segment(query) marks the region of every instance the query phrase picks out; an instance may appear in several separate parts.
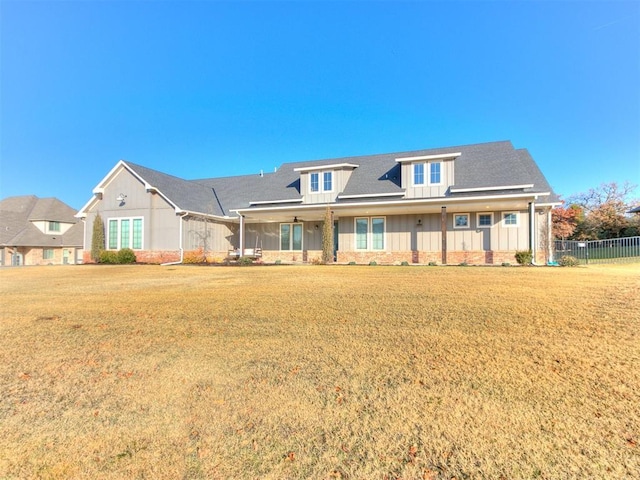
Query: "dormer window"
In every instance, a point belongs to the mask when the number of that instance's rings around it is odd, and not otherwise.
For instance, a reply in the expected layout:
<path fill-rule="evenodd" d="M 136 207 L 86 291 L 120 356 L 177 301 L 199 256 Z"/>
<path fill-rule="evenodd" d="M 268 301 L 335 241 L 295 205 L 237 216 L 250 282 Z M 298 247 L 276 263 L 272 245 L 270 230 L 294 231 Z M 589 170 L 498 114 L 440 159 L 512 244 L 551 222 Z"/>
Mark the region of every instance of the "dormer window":
<path fill-rule="evenodd" d="M 57 233 L 61 231 L 60 222 L 58 221 L 49 221 L 48 224 L 48 231 L 53 233 Z"/>
<path fill-rule="evenodd" d="M 413 186 L 421 186 L 425 185 L 425 169 L 428 173 L 428 185 L 441 185 L 441 174 L 442 162 L 428 162 L 426 163 L 413 163 Z"/>
<path fill-rule="evenodd" d="M 310 192 L 312 193 L 329 192 L 333 191 L 333 171 L 325 171 L 323 172 L 311 172 L 309 176 L 310 180 Z"/>

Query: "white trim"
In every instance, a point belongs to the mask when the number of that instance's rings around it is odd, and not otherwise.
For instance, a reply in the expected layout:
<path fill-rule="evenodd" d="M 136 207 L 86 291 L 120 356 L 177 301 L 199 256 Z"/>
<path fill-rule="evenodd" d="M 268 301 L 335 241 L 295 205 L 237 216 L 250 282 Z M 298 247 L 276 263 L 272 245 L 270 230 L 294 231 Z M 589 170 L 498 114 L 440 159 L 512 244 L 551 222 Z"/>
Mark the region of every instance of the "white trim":
<path fill-rule="evenodd" d="M 334 188 L 335 180 L 334 170 L 319 170 L 317 171 L 309 172 L 308 179 L 308 191 L 310 195 L 313 195 L 334 192 Z M 318 175 L 318 190 L 312 191 L 312 175 Z M 324 178 L 327 173 L 331 175 L 331 189 L 325 189 L 325 178 Z"/>
<path fill-rule="evenodd" d="M 302 253 L 304 250 L 304 222 L 279 222 L 279 251 L 284 252 L 298 252 Z M 293 247 L 293 231 L 295 225 L 300 225 L 302 230 L 301 232 L 300 247 L 302 247 L 298 250 L 289 248 L 291 249 L 282 250 L 282 225 L 289 225 L 290 227 L 289 247 Z"/>
<path fill-rule="evenodd" d="M 387 246 L 386 235 L 386 227 L 387 225 L 386 216 L 382 215 L 374 215 L 372 216 L 360 216 L 354 217 L 353 223 L 354 227 L 354 251 L 359 252 L 369 251 L 374 252 L 378 252 L 385 251 Z M 381 249 L 377 248 L 373 248 L 373 219 L 382 219 L 383 223 L 382 242 L 383 244 Z M 358 248 L 358 243 L 357 220 L 366 219 L 367 221 L 366 244 L 367 242 L 366 248 Z"/>
<path fill-rule="evenodd" d="M 292 203 L 301 203 L 303 199 L 301 198 L 297 199 L 275 200 L 270 201 L 264 200 L 266 201 L 250 201 L 249 203 L 250 205 L 271 204 Z"/>
<path fill-rule="evenodd" d="M 384 197 L 404 196 L 405 192 L 403 191 L 401 192 L 386 193 L 374 194 L 368 194 L 346 195 L 340 195 L 336 198 L 340 199 L 361 198 Z"/>
<path fill-rule="evenodd" d="M 533 195 L 529 193 L 518 194 L 459 197 L 441 197 L 429 198 L 409 199 L 391 202 L 387 201 L 373 202 L 359 202 L 339 204 L 340 203 L 324 203 L 299 205 L 298 208 L 303 210 L 329 206 L 333 209 L 348 208 L 363 206 L 401 206 L 421 204 L 454 204 L 462 202 L 477 201 L 512 199 L 520 199 L 533 198 Z M 229 210 L 239 215 L 245 213 L 271 211 L 286 210 L 291 207 L 274 207 L 272 208 L 251 208 L 235 209 Z"/>
<path fill-rule="evenodd" d="M 469 213 L 453 213 L 453 219 L 452 217 L 453 227 L 455 229 L 469 229 L 471 226 L 471 217 Z M 456 217 L 458 216 L 466 216 L 467 218 L 467 224 L 465 225 L 460 226 L 456 225 Z"/>
<path fill-rule="evenodd" d="M 460 152 L 453 153 L 440 154 L 432 155 L 428 155 L 408 157 L 399 157 L 394 160 L 399 163 L 408 162 L 413 162 L 419 160 L 423 160 L 427 161 L 432 160 L 437 160 L 454 159 L 458 157 L 463 153 Z"/>
<path fill-rule="evenodd" d="M 144 250 L 144 216 L 135 216 L 133 217 L 108 217 L 106 220 L 106 229 L 105 244 L 106 250 L 119 250 L 123 248 L 129 248 L 133 250 Z M 129 234 L 130 245 L 127 247 L 122 247 L 121 242 L 121 224 L 123 220 L 131 220 Z M 141 245 L 138 249 L 133 247 L 133 235 L 134 231 L 133 224 L 135 220 L 141 220 Z M 118 228 L 117 226 L 116 248 L 114 249 L 110 247 L 110 223 L 112 220 L 117 221 Z"/>
<path fill-rule="evenodd" d="M 419 187 L 417 188 L 423 187 L 427 185 L 427 182 L 425 176 L 425 170 L 428 170 L 424 167 L 429 164 L 427 163 L 421 162 L 411 163 L 411 168 L 412 186 L 415 187 Z M 416 171 L 415 171 L 417 166 L 422 166 L 422 183 L 416 183 Z"/>
<path fill-rule="evenodd" d="M 492 212 L 477 212 L 476 217 L 476 228 L 492 228 L 494 224 L 494 213 Z M 492 218 L 491 219 L 490 225 L 482 225 L 480 222 L 480 216 L 482 215 L 488 215 Z"/>
<path fill-rule="evenodd" d="M 439 186 L 443 185 L 443 173 L 442 162 L 438 161 L 434 162 L 427 162 L 426 164 L 428 167 L 428 175 L 426 185 L 429 186 Z M 439 165 L 439 182 L 432 182 L 431 180 L 431 176 L 432 174 L 431 169 L 433 165 Z"/>
<path fill-rule="evenodd" d="M 522 185 L 513 185 L 501 186 L 481 187 L 473 188 L 475 187 L 465 188 L 452 188 L 449 190 L 453 193 L 458 193 L 480 191 L 490 191 L 510 189 L 518 189 L 533 188 L 534 184 L 524 184 Z"/>
<path fill-rule="evenodd" d="M 341 163 L 337 164 L 327 164 L 315 166 L 302 167 L 294 168 L 293 171 L 296 172 L 307 172 L 321 170 L 341 168 L 349 167 L 353 168 L 357 168 L 360 166 L 356 164 L 346 163 Z"/>
<path fill-rule="evenodd" d="M 520 212 L 518 211 L 503 211 L 502 214 L 501 222 L 503 227 L 506 228 L 518 228 L 520 225 Z M 507 225 L 505 215 L 515 214 L 516 218 L 516 223 L 514 224 L 508 224 Z"/>

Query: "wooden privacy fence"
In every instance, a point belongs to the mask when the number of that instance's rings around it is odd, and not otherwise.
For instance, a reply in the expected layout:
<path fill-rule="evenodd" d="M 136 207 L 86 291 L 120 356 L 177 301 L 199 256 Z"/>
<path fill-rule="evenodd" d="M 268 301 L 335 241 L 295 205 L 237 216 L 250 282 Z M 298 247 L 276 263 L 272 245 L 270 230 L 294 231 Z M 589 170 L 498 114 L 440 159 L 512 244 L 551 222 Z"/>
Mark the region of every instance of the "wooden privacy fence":
<path fill-rule="evenodd" d="M 555 260 L 558 261 L 563 257 L 569 255 L 578 259 L 582 264 L 597 263 L 609 263 L 640 262 L 640 236 L 633 237 L 588 241 L 578 241 L 558 240 L 554 241 Z"/>

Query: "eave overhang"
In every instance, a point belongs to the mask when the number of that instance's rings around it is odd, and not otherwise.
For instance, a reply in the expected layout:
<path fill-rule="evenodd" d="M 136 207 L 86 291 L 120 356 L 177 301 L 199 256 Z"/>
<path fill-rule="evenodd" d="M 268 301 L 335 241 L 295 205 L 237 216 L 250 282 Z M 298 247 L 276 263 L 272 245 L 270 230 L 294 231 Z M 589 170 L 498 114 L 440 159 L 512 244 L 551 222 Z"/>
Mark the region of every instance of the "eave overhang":
<path fill-rule="evenodd" d="M 344 168 L 358 168 L 360 165 L 349 163 L 338 163 L 336 164 L 332 164 L 318 165 L 303 167 L 298 167 L 293 169 L 294 172 L 305 172 L 322 170 Z"/>
<path fill-rule="evenodd" d="M 449 153 L 430 155 L 426 155 L 406 157 L 399 157 L 394 160 L 399 163 L 421 161 L 449 160 L 453 160 L 458 157 L 463 153 L 459 152 L 455 152 L 453 153 Z"/>

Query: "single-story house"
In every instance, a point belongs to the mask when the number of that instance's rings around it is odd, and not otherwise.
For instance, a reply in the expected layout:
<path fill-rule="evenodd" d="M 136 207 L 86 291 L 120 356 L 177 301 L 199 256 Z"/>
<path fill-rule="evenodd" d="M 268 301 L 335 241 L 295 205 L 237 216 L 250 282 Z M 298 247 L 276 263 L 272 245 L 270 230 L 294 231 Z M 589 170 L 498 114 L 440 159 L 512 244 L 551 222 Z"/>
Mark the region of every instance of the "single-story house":
<path fill-rule="evenodd" d="M 75 216 L 76 210 L 56 198 L 39 198 L 34 195 L 7 197 L 0 201 L 0 265 L 29 265 L 72 264 L 81 262 L 83 257 L 83 225 Z"/>
<path fill-rule="evenodd" d="M 119 161 L 93 190 L 93 196 L 76 215 L 85 221 L 85 261 L 89 261 L 93 219 L 99 212 L 105 225 L 106 248 L 115 250 L 125 247 L 135 250 L 138 261 L 167 263 L 182 261 L 186 252 L 202 249 L 212 257 L 222 259 L 230 255 L 261 255 L 264 261 L 311 261 L 321 256 L 323 224 L 328 207 L 332 215 L 335 260 L 340 263 L 395 263 L 399 262 L 456 264 L 460 263 L 489 264 L 513 262 L 517 250 L 532 250 L 536 262 L 543 263 L 550 260 L 551 208 L 561 203 L 527 150 L 514 148 L 510 141 L 496 142 L 404 152 L 288 163 L 284 164 L 274 172 L 240 176 L 186 180 L 123 160 Z"/>

